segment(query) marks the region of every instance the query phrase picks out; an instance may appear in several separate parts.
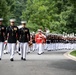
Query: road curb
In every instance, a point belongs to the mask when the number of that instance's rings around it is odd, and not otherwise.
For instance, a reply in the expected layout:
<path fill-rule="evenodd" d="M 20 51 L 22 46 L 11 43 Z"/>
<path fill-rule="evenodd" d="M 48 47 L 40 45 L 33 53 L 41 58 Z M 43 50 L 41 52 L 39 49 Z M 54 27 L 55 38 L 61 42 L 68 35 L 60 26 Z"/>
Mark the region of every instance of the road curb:
<path fill-rule="evenodd" d="M 70 50 L 72 51 L 69 51 L 65 53 L 64 52 L 64 56 L 65 56 L 70 59 L 76 61 L 76 57 L 71 55 L 70 53 L 75 50 Z"/>

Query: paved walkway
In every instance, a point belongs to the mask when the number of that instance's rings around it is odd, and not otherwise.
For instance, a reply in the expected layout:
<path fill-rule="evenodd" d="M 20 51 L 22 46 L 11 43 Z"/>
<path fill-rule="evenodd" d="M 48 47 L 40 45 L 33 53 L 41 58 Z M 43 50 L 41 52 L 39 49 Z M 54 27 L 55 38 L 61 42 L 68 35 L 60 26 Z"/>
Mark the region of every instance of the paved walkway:
<path fill-rule="evenodd" d="M 69 51 L 64 54 L 67 58 L 68 58 L 72 60 L 76 61 L 76 57 L 70 54 L 70 52 L 74 51 L 72 50 Z"/>
<path fill-rule="evenodd" d="M 35 52 L 31 52 L 31 53 L 27 55 L 27 61 L 21 61 L 20 59 L 20 55 L 16 54 L 15 53 L 14 60 L 16 61 L 12 62 L 9 60 L 9 54 L 3 55 L 3 58 L 0 62 L 0 75 L 76 75 L 76 61 L 74 61 L 70 59 L 68 59 L 68 58 L 64 56 L 64 53 L 68 51 L 66 50 L 60 50 L 58 51 L 51 51 L 45 52 L 45 53 L 41 55 L 37 55 L 37 53 Z"/>

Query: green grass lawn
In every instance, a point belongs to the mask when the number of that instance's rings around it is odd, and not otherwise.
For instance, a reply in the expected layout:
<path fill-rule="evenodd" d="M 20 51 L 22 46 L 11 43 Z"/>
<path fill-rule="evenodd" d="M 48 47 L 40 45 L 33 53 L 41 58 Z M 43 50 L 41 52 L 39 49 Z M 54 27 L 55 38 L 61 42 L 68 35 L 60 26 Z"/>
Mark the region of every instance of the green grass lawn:
<path fill-rule="evenodd" d="M 70 54 L 74 56 L 76 56 L 76 50 L 75 50 L 70 53 Z"/>

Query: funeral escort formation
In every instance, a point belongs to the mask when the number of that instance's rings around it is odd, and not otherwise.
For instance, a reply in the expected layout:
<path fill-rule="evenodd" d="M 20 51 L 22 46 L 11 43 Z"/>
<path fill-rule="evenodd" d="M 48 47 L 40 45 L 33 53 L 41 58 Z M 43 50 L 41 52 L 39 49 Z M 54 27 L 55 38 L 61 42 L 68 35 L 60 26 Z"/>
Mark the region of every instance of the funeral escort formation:
<path fill-rule="evenodd" d="M 3 24 L 3 18 L 0 18 L 0 60 L 2 60 L 2 57 L 3 53 L 6 54 L 10 54 L 10 61 L 14 61 L 14 57 L 15 53 L 19 53 L 17 54 L 21 55 L 21 59 L 22 61 L 26 61 L 26 56 L 27 54 L 35 51 L 38 55 L 40 55 L 47 51 L 61 50 L 65 50 L 65 49 L 69 50 L 76 49 L 76 37 L 74 36 L 64 36 L 60 34 L 54 34 L 43 32 L 42 29 L 39 28 L 35 34 L 35 32 L 31 33 L 30 32 L 29 28 L 26 27 L 26 21 L 21 21 L 21 27 L 15 26 L 15 21 L 17 20 L 13 19 L 10 19 L 10 23 L 6 28 Z"/>

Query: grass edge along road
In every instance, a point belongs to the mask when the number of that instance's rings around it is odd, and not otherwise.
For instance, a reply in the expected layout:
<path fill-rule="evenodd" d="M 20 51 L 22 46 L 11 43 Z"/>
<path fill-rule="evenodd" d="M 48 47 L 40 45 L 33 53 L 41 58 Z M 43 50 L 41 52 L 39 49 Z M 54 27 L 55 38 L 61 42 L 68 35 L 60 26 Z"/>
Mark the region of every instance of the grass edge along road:
<path fill-rule="evenodd" d="M 70 54 L 76 57 L 76 50 L 75 50 L 70 53 Z"/>

